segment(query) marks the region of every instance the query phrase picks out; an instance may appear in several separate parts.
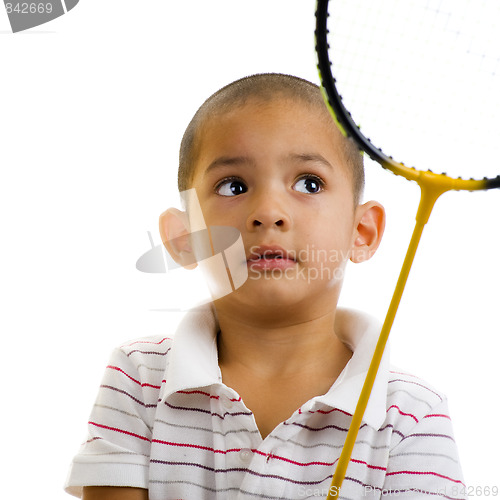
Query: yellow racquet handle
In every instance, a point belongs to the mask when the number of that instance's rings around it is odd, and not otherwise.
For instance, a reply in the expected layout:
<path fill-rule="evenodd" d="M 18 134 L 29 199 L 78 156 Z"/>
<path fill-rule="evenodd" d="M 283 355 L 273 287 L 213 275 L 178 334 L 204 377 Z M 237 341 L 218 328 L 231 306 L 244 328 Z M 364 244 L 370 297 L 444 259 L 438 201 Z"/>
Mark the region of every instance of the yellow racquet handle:
<path fill-rule="evenodd" d="M 369 399 L 384 351 L 409 274 L 421 237 L 424 228 L 429 218 L 435 203 L 441 194 L 455 188 L 455 180 L 443 175 L 438 175 L 431 172 L 422 172 L 416 171 L 418 176 L 416 180 L 421 189 L 421 196 L 416 218 L 416 223 L 395 289 L 379 337 L 358 401 L 335 472 L 328 493 L 327 500 L 338 498 L 356 439 Z"/>

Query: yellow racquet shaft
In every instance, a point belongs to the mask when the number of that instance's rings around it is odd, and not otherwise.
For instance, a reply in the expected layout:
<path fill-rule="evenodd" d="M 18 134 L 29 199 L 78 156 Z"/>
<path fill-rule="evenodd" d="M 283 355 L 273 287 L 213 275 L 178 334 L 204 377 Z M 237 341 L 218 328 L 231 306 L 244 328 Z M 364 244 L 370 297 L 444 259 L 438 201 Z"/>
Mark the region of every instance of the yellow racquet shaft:
<path fill-rule="evenodd" d="M 356 440 L 382 358 L 384 351 L 409 274 L 421 237 L 424 228 L 429 218 L 435 203 L 441 194 L 453 188 L 452 179 L 442 176 L 439 182 L 435 182 L 436 174 L 421 172 L 418 180 L 421 190 L 421 196 L 416 218 L 416 223 L 395 289 L 379 337 L 358 401 L 335 472 L 328 493 L 327 500 L 338 498 Z"/>

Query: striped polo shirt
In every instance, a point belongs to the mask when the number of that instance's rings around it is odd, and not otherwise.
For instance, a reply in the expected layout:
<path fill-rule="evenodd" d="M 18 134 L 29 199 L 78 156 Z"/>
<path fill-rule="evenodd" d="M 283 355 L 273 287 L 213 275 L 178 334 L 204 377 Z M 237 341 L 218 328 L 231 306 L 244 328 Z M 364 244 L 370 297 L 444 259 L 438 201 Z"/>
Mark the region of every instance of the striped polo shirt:
<path fill-rule="evenodd" d="M 129 486 L 149 489 L 149 500 L 245 499 L 302 499 L 326 497 L 376 342 L 380 328 L 370 317 L 357 312 L 339 309 L 334 331 L 353 352 L 353 356 L 329 391 L 306 402 L 262 440 L 251 411 L 237 393 L 222 382 L 216 347 L 217 320 L 211 305 L 187 313 L 172 337 L 150 337 L 131 342 L 115 350 L 107 367 L 88 425 L 88 438 L 72 462 L 65 490 L 76 496 L 81 495 L 82 486 Z M 419 378 L 391 369 L 386 351 L 375 383 L 339 497 L 352 500 L 388 498 L 416 499 L 425 498 L 466 499 L 466 494 L 445 397 Z"/>

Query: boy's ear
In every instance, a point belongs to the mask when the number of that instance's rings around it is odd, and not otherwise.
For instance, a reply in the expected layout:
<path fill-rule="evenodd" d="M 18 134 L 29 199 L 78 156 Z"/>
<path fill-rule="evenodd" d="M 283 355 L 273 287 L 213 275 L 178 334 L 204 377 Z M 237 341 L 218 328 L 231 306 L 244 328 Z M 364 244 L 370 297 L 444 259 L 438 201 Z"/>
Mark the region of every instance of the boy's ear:
<path fill-rule="evenodd" d="M 363 262 L 371 258 L 380 244 L 385 227 L 385 211 L 382 205 L 375 201 L 370 201 L 357 207 L 356 216 L 355 238 L 352 248 L 351 256 L 350 260 L 355 263 Z"/>
<path fill-rule="evenodd" d="M 159 229 L 162 241 L 165 247 L 175 262 L 187 269 L 194 269 L 197 265 L 193 252 L 190 239 L 189 223 L 187 213 L 174 208 L 170 208 L 162 213 L 159 218 Z"/>

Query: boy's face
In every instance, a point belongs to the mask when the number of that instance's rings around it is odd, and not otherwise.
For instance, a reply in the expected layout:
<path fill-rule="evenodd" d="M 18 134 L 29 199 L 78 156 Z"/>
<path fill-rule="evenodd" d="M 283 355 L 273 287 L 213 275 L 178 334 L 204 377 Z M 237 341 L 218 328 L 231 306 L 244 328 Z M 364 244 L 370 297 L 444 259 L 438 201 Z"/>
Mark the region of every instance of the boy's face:
<path fill-rule="evenodd" d="M 274 309 L 278 306 L 306 306 L 310 310 L 325 307 L 333 308 L 338 298 L 345 267 L 359 234 L 357 228 L 361 215 L 354 202 L 352 177 L 340 152 L 341 134 L 318 110 L 301 103 L 282 99 L 269 102 L 251 101 L 243 106 L 216 117 L 204 125 L 200 134 L 199 152 L 192 185 L 196 190 L 207 226 L 233 226 L 240 231 L 245 246 L 249 276 L 244 285 L 218 302 Z"/>

